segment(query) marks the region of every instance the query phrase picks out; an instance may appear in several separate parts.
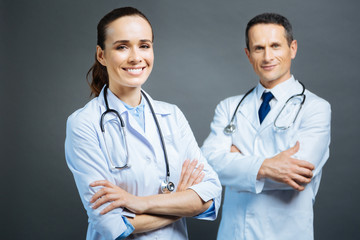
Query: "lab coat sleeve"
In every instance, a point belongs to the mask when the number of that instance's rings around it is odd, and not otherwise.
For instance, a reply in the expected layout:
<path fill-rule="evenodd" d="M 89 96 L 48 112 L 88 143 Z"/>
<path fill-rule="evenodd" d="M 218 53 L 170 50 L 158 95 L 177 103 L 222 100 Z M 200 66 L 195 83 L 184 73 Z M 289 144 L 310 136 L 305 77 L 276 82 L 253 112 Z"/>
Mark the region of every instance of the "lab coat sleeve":
<path fill-rule="evenodd" d="M 204 170 L 205 176 L 202 182 L 196 185 L 189 187 L 195 191 L 204 202 L 211 200 L 213 200 L 215 208 L 211 212 L 211 214 L 198 215 L 196 218 L 204 220 L 215 220 L 221 203 L 221 194 L 222 188 L 218 177 L 216 173 L 208 163 L 201 151 L 198 145 L 191 129 L 185 117 L 181 111 L 177 107 L 177 115 L 181 136 L 181 140 L 180 142 L 183 146 L 186 153 L 185 158 L 190 160 L 197 159 L 199 162 L 204 164 Z"/>
<path fill-rule="evenodd" d="M 300 141 L 300 147 L 299 151 L 295 156 L 296 158 L 308 161 L 315 165 L 315 170 L 313 171 L 314 177 L 318 175 L 321 171 L 329 156 L 330 135 L 331 119 L 331 111 L 330 104 L 322 99 L 318 99 L 317 101 L 308 106 L 308 110 L 304 111 L 304 115 L 302 118 L 298 132 L 294 137 L 293 142 Z"/>
<path fill-rule="evenodd" d="M 101 210 L 105 208 L 108 204 L 105 204 L 95 210 L 91 208 L 91 203 L 89 202 L 94 193 L 98 191 L 102 187 L 90 187 L 89 184 L 96 180 L 107 180 L 114 183 L 114 180 L 111 176 L 107 162 L 100 148 L 99 137 L 96 132 L 95 127 L 88 119 L 75 113 L 69 117 L 67 122 L 65 146 L 65 153 L 68 166 L 73 174 L 82 202 L 87 212 L 89 218 L 89 222 L 94 226 L 95 230 L 99 232 L 105 239 L 115 239 L 125 232 L 126 232 L 128 228 L 122 217 L 123 208 L 117 208 L 104 215 L 100 214 Z"/>
<path fill-rule="evenodd" d="M 294 146 L 297 140 L 300 144 L 300 149 L 293 157 L 297 159 L 304 160 L 314 164 L 315 168 L 313 175 L 312 181 L 319 181 L 322 173 L 322 168 L 326 162 L 329 156 L 330 135 L 331 119 L 331 109 L 330 104 L 321 98 L 315 97 L 311 93 L 307 102 L 298 118 L 299 126 L 289 143 L 289 147 Z M 292 190 L 294 189 L 285 184 L 267 180 L 263 190 Z M 318 187 L 318 184 L 313 185 Z"/>
<path fill-rule="evenodd" d="M 265 158 L 262 156 L 247 156 L 237 153 L 231 153 L 230 151 L 232 143 L 232 137 L 229 135 L 225 135 L 223 131 L 230 121 L 232 112 L 231 111 L 232 107 L 230 106 L 232 101 L 230 98 L 220 102 L 216 108 L 214 118 L 211 124 L 211 131 L 209 135 L 202 146 L 202 150 L 209 163 L 218 174 L 222 185 L 230 187 L 239 191 L 246 191 L 256 193 L 262 192 L 265 180 L 263 179 L 257 181 L 257 174 Z"/>

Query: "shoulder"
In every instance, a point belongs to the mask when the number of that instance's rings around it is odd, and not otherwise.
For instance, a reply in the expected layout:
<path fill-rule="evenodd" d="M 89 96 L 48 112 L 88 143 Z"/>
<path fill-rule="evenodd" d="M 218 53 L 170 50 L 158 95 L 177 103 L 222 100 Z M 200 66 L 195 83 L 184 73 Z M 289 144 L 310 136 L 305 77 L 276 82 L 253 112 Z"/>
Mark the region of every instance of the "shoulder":
<path fill-rule="evenodd" d="M 183 120 L 185 117 L 183 113 L 178 106 L 174 104 L 156 100 L 153 100 L 153 102 L 156 113 L 161 115 L 165 117 L 169 117 L 175 120 Z"/>
<path fill-rule="evenodd" d="M 178 107 L 174 104 L 173 104 L 166 102 L 157 100 L 153 100 L 153 103 L 156 109 L 155 110 L 161 113 L 173 113 L 177 111 Z"/>
<path fill-rule="evenodd" d="M 317 111 L 325 111 L 330 112 L 331 110 L 331 106 L 329 102 L 324 99 L 320 97 L 308 90 L 306 90 L 305 93 L 306 98 L 304 104 L 304 106 L 310 109 Z"/>
<path fill-rule="evenodd" d="M 67 130 L 71 130 L 92 126 L 95 122 L 99 122 L 100 120 L 100 107 L 98 103 L 98 100 L 99 99 L 95 98 L 90 101 L 83 107 L 77 110 L 68 117 L 67 122 Z"/>
<path fill-rule="evenodd" d="M 229 97 L 219 102 L 216 108 L 217 112 L 218 110 L 229 111 L 234 111 L 236 107 L 244 96 L 244 94 L 240 95 L 238 95 Z"/>

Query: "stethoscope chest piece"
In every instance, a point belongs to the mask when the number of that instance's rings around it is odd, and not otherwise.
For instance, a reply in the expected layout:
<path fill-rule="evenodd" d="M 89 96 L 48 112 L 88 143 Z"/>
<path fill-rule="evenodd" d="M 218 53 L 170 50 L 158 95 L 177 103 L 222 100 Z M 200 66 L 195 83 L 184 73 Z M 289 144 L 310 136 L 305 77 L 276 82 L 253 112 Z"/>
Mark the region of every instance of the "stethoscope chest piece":
<path fill-rule="evenodd" d="M 110 109 L 107 99 L 107 92 L 108 86 L 106 86 L 104 90 L 104 99 L 106 107 L 106 111 L 101 115 L 100 124 L 101 130 L 104 136 L 105 132 L 104 124 L 103 122 L 106 114 L 111 113 L 115 114 L 119 120 L 121 125 L 123 140 L 125 143 L 126 161 L 124 165 L 120 166 L 115 166 L 115 165 L 110 156 L 110 154 L 105 142 L 106 150 L 112 165 L 112 169 L 125 169 L 130 167 L 129 160 L 129 151 L 127 143 L 125 127 L 124 121 L 119 113 L 115 109 Z M 162 145 L 164 156 L 166 168 L 166 179 L 161 182 L 160 188 L 162 193 L 169 193 L 175 190 L 175 184 L 169 180 L 170 176 L 170 172 L 168 159 L 164 140 L 159 123 L 154 110 L 149 99 L 143 91 L 141 91 L 142 97 L 143 95 L 147 102 L 150 109 L 159 133 L 160 139 Z M 104 138 L 105 140 L 105 135 Z"/>
<path fill-rule="evenodd" d="M 228 124 L 224 129 L 224 133 L 227 135 L 233 134 L 236 130 L 236 128 L 235 124 L 233 124 L 232 122 Z"/>
<path fill-rule="evenodd" d="M 161 182 L 161 186 L 160 186 L 162 194 L 163 193 L 170 193 L 174 191 L 175 189 L 175 185 L 174 183 L 170 181 L 165 180 Z"/>

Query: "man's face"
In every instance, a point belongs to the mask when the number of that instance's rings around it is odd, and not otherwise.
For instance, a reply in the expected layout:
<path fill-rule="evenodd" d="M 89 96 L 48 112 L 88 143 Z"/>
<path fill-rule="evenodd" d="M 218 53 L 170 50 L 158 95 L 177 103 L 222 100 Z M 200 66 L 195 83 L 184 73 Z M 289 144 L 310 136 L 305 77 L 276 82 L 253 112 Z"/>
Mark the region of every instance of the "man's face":
<path fill-rule="evenodd" d="M 293 40 L 290 45 L 288 44 L 284 27 L 276 24 L 256 24 L 250 28 L 248 33 L 249 43 L 249 49 L 245 49 L 246 54 L 255 72 L 260 77 L 260 83 L 266 88 L 270 89 L 274 87 L 278 84 L 290 78 L 291 76 L 290 72 L 291 60 L 295 58 L 297 50 L 297 44 L 296 40 Z"/>

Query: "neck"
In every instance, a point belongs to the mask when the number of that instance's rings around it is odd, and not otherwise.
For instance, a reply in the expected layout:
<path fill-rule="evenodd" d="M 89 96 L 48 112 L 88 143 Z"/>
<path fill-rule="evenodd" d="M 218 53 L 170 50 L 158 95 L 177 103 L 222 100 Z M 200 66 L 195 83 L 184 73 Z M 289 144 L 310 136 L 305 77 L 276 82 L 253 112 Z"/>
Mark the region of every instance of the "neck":
<path fill-rule="evenodd" d="M 113 94 L 119 98 L 120 100 L 133 107 L 135 107 L 139 105 L 141 101 L 141 88 L 139 87 L 134 88 L 132 87 L 123 87 L 115 88 L 111 86 L 109 86 L 109 88 Z"/>
<path fill-rule="evenodd" d="M 291 74 L 289 74 L 279 79 L 274 80 L 270 81 L 264 81 L 260 79 L 260 82 L 263 87 L 267 89 L 271 89 L 278 85 L 278 84 L 282 83 L 291 78 Z"/>

